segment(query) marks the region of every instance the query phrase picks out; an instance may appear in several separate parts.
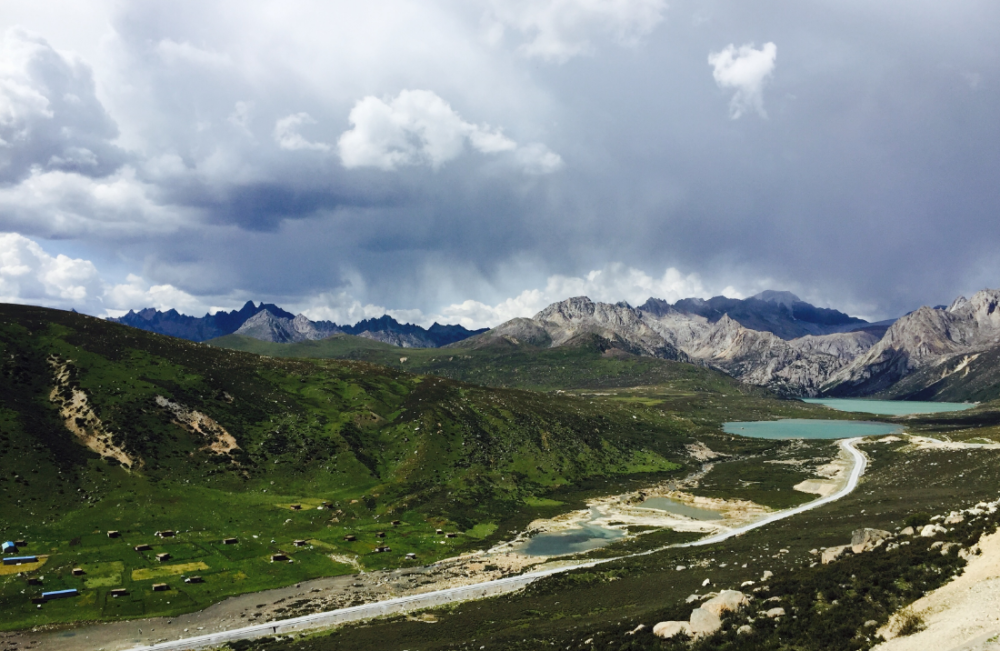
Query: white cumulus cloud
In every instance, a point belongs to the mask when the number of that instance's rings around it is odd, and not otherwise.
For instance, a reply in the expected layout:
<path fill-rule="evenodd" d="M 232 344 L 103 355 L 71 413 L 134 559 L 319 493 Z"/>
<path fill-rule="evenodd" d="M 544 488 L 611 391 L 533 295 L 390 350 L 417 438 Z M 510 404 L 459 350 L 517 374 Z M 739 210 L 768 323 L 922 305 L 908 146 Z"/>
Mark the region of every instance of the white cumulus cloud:
<path fill-rule="evenodd" d="M 277 120 L 273 134 L 275 140 L 281 149 L 290 150 L 304 150 L 327 151 L 331 148 L 325 143 L 307 141 L 299 132 L 299 128 L 304 125 L 317 123 L 308 113 L 300 112 Z"/>
<path fill-rule="evenodd" d="M 756 111 L 761 117 L 767 117 L 763 105 L 763 86 L 773 73 L 776 59 L 776 45 L 772 42 L 768 42 L 760 49 L 755 49 L 752 43 L 736 48 L 734 44 L 729 45 L 721 51 L 709 53 L 708 62 L 713 68 L 713 76 L 719 88 L 736 90 L 730 102 L 730 115 L 732 119 L 737 119 L 750 110 Z"/>
<path fill-rule="evenodd" d="M 125 283 L 114 285 L 105 281 L 95 264 L 90 260 L 69 257 L 63 254 L 52 255 L 37 242 L 16 232 L 0 232 L 0 302 L 36 305 L 61 309 L 75 309 L 85 313 L 102 316 L 118 316 L 130 310 L 149 306 L 164 310 L 174 308 L 189 314 L 202 314 L 208 309 L 203 301 L 169 284 L 153 285 L 136 275 L 130 274 Z"/>
<path fill-rule="evenodd" d="M 484 124 L 477 125 L 466 121 L 442 98 L 429 90 L 403 90 L 395 97 L 387 101 L 371 96 L 358 100 L 347 118 L 353 126 L 339 137 L 338 148 L 342 163 L 346 168 L 373 167 L 388 171 L 404 166 L 424 164 L 436 168 L 462 154 L 467 144 L 483 154 L 515 152 L 518 161 L 526 171 L 539 174 L 554 171 L 562 166 L 562 159 L 543 145 L 535 144 L 522 147 L 499 130 Z"/>
<path fill-rule="evenodd" d="M 102 292 L 102 284 L 96 267 L 88 260 L 76 259 L 60 254 L 56 256 L 50 255 L 36 242 L 17 233 L 1 233 L 0 238 L 0 302 L 38 304 L 67 309 L 75 306 L 80 307 L 99 298 Z"/>
<path fill-rule="evenodd" d="M 520 33 L 525 40 L 517 49 L 524 56 L 562 63 L 576 56 L 590 53 L 594 50 L 593 41 L 598 36 L 609 37 L 618 44 L 626 46 L 635 45 L 661 22 L 667 6 L 665 0 L 494 0 L 492 4 L 492 20 L 487 27 L 488 41 L 499 42 L 505 27 Z"/>

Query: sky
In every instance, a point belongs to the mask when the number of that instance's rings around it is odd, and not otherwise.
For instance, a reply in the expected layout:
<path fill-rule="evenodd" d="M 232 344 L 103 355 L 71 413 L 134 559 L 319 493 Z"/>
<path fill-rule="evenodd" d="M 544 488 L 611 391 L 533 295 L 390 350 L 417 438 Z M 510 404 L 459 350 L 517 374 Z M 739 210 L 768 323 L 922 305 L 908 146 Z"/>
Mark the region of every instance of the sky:
<path fill-rule="evenodd" d="M 807 301 L 874 321 L 1000 284 L 1000 3 L 904 1 L 568 0 L 275 1 L 5 0 L 0 11 L 0 301 L 51 306 L 105 316 L 150 306 L 198 315 L 256 300 L 342 324 L 388 313 L 403 321 L 489 327 L 574 295 L 639 305 L 648 298 L 745 297 L 766 289 L 791 290 Z"/>

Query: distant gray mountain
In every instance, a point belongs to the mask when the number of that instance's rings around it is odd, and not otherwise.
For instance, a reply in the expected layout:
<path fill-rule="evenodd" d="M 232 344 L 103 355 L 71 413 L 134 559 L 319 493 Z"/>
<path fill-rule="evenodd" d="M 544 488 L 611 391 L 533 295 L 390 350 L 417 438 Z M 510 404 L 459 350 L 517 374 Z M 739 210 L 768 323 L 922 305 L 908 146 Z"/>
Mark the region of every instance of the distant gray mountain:
<path fill-rule="evenodd" d="M 329 322 L 313 322 L 303 315 L 298 315 L 291 319 L 276 316 L 268 310 L 264 310 L 244 322 L 234 334 L 247 336 L 264 341 L 279 343 L 289 343 L 310 340 L 320 340 L 343 331 L 335 325 Z"/>
<path fill-rule="evenodd" d="M 789 340 L 808 335 L 822 335 L 859 329 L 870 325 L 865 321 L 832 309 L 817 307 L 803 301 L 791 292 L 767 290 L 747 299 L 737 299 L 719 296 L 707 300 L 695 298 L 683 299 L 671 304 L 661 299 L 651 298 L 637 309 L 654 316 L 663 317 L 674 313 L 702 316 L 711 324 L 718 321 L 725 315 L 748 329 L 772 333 L 783 339 Z"/>
<path fill-rule="evenodd" d="M 672 304 L 653 298 L 637 309 L 623 303 L 612 304 L 595 302 L 586 297 L 576 297 L 552 304 L 530 319 L 518 318 L 500 325 L 486 333 L 458 343 L 456 347 L 521 346 L 546 347 L 570 346 L 591 341 L 594 336 L 604 339 L 609 347 L 625 353 L 700 363 L 717 368 L 749 383 L 767 386 L 786 395 L 816 395 L 827 379 L 878 342 L 880 336 L 868 331 L 841 332 L 852 327 L 865 326 L 866 322 L 833 310 L 815 308 L 787 292 L 768 292 L 746 300 L 718 297 L 709 300 L 689 299 Z M 718 312 L 729 307 L 748 323 L 761 324 L 762 329 L 753 329 L 725 312 Z M 824 329 L 835 330 L 826 334 L 809 334 Z M 790 333 L 801 333 L 798 337 L 790 338 Z"/>
<path fill-rule="evenodd" d="M 123 316 L 118 318 L 110 317 L 109 321 L 131 326 L 144 330 L 199 342 L 233 333 L 246 321 L 260 312 L 267 310 L 277 317 L 291 319 L 295 316 L 274 305 L 262 303 L 258 306 L 249 300 L 241 309 L 229 312 L 221 311 L 201 317 L 194 317 L 181 314 L 173 309 L 163 312 L 150 307 L 136 312 L 131 310 Z"/>
<path fill-rule="evenodd" d="M 249 301 L 240 310 L 229 312 L 222 311 L 199 318 L 180 314 L 172 309 L 165 312 L 149 308 L 136 312 L 130 311 L 122 317 L 107 320 L 149 331 L 200 342 L 230 334 L 239 334 L 271 342 L 284 343 L 321 339 L 342 332 L 404 347 L 438 347 L 456 342 L 487 330 L 469 330 L 460 325 L 443 325 L 435 323 L 427 329 L 411 324 L 401 324 L 388 315 L 362 321 L 352 326 L 341 326 L 329 321 L 312 321 L 303 315 L 294 315 L 274 305 L 262 303 L 258 306 Z"/>

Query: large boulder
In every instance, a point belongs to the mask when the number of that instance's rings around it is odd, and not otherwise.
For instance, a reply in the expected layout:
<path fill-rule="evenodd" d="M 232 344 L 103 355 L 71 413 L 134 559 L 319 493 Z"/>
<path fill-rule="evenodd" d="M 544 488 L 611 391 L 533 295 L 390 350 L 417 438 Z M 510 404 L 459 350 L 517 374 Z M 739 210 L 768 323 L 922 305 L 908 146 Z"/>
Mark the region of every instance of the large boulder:
<path fill-rule="evenodd" d="M 655 636 L 665 639 L 670 639 L 682 633 L 689 636 L 692 634 L 691 628 L 689 622 L 679 621 L 665 621 L 656 624 L 652 631 Z"/>
<path fill-rule="evenodd" d="M 710 635 L 720 629 L 722 625 L 720 617 L 713 612 L 702 608 L 693 609 L 690 619 L 690 629 L 693 634 L 699 636 L 705 636 Z"/>
<path fill-rule="evenodd" d="M 822 564 L 828 564 L 836 560 L 850 548 L 849 544 L 844 546 L 830 547 L 822 551 Z"/>
<path fill-rule="evenodd" d="M 851 544 L 852 550 L 856 555 L 873 549 L 883 541 L 892 537 L 891 533 L 887 531 L 869 528 L 855 530 L 852 534 L 852 539 Z"/>
<path fill-rule="evenodd" d="M 947 529 L 937 524 L 928 524 L 923 527 L 920 532 L 920 536 L 925 537 L 933 537 L 940 533 L 946 533 Z"/>
<path fill-rule="evenodd" d="M 749 600 L 745 594 L 739 591 L 733 590 L 723 590 L 716 596 L 703 603 L 700 608 L 711 612 L 720 618 L 726 612 L 732 612 L 747 604 Z"/>
<path fill-rule="evenodd" d="M 786 613 L 783 607 L 775 607 L 768 610 L 763 614 L 769 618 L 776 618 L 780 617 L 785 616 Z"/>

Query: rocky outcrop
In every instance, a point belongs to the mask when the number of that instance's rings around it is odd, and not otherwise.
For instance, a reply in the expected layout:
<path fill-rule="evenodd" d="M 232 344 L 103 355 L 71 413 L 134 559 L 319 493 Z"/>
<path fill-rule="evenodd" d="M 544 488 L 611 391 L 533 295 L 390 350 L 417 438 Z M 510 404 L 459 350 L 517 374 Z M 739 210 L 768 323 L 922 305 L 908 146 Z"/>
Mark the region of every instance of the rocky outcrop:
<path fill-rule="evenodd" d="M 719 594 L 704 602 L 700 607 L 693 610 L 688 621 L 667 621 L 656 624 L 653 628 L 653 634 L 664 639 L 669 639 L 681 634 L 693 637 L 703 637 L 713 634 L 721 628 L 723 615 L 728 612 L 735 612 L 749 603 L 748 597 L 743 592 L 732 590 L 723 590 Z"/>
<path fill-rule="evenodd" d="M 853 531 L 852 536 L 851 548 L 854 554 L 863 553 L 874 549 L 893 537 L 891 533 L 887 531 L 869 528 L 864 528 Z"/>

